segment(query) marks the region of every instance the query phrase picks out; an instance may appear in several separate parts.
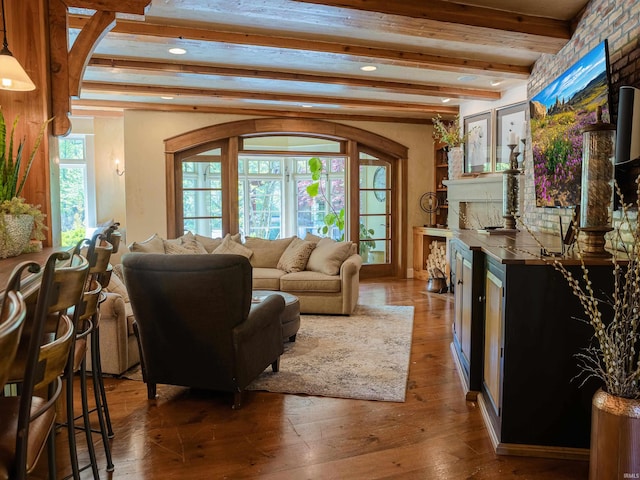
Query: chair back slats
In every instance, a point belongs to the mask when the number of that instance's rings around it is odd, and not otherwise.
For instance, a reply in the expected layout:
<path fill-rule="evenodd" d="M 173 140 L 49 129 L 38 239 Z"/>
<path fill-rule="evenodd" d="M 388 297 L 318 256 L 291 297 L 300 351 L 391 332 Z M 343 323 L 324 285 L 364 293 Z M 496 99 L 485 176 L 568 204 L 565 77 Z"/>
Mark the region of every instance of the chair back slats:
<path fill-rule="evenodd" d="M 63 311 L 77 304 L 82 294 L 87 273 L 88 262 L 83 258 L 79 264 L 56 269 L 55 276 L 52 283 L 47 314 Z"/>
<path fill-rule="evenodd" d="M 26 306 L 20 292 L 10 290 L 6 292 L 5 298 L 0 315 L 0 391 L 4 386 L 10 373 L 11 366 L 16 354 L 26 314 Z"/>
<path fill-rule="evenodd" d="M 56 378 L 61 376 L 67 364 L 72 340 L 73 340 L 74 330 L 72 322 L 65 314 L 61 319 L 57 337 L 52 341 L 41 346 L 38 358 L 38 370 L 39 374 L 34 387 L 34 391 L 37 391 L 53 382 Z M 31 419 L 35 418 L 34 414 Z"/>
<path fill-rule="evenodd" d="M 88 288 L 90 289 L 83 292 L 82 299 L 78 307 L 78 312 L 77 321 L 85 321 L 91 318 L 97 311 L 100 295 L 102 288 L 101 284 L 95 280 L 91 280 L 89 287 Z"/>

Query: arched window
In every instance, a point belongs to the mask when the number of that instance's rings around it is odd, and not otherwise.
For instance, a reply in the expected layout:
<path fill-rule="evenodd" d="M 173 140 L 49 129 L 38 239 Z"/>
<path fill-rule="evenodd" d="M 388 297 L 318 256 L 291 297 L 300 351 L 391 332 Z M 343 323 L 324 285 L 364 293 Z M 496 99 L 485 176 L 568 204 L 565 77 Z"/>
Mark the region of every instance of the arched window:
<path fill-rule="evenodd" d="M 335 239 L 343 238 L 357 243 L 365 264 L 362 271 L 364 275 L 401 275 L 406 269 L 406 210 L 402 206 L 406 193 L 406 148 L 380 136 L 356 128 L 329 122 L 287 119 L 263 119 L 228 123 L 197 130 L 165 141 L 167 156 L 167 231 L 169 237 L 176 237 L 188 231 L 214 237 L 240 232 L 244 235 L 272 239 L 295 235 L 304 238 L 307 233 L 320 234 L 326 214 L 345 212 L 345 229 L 340 230 L 333 226 L 327 235 Z M 305 189 L 312 181 L 309 160 L 314 156 L 323 163 L 323 174 L 320 180 L 321 195 L 310 197 Z"/>

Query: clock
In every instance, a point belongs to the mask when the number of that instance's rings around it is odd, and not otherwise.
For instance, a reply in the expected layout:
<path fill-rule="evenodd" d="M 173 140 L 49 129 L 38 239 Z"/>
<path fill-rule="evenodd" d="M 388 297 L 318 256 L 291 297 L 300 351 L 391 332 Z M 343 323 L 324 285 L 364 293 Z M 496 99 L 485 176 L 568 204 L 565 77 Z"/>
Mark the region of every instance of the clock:
<path fill-rule="evenodd" d="M 375 189 L 374 194 L 377 200 L 381 202 L 385 201 L 386 197 L 386 191 L 383 191 L 387 189 L 386 180 L 386 167 L 378 167 L 375 172 L 373 178 L 373 188 Z"/>

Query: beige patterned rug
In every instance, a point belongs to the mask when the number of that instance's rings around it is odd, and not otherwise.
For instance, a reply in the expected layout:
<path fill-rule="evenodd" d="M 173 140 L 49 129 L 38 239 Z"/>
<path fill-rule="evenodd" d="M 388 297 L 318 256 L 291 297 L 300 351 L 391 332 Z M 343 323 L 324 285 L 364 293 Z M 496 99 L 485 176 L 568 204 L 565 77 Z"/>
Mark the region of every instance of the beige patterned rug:
<path fill-rule="evenodd" d="M 405 400 L 412 335 L 413 317 L 413 306 L 370 306 L 358 305 L 352 316 L 302 315 L 300 328 L 295 343 L 285 343 L 285 352 L 281 358 L 280 371 L 274 374 L 269 368 L 249 386 L 247 390 L 263 390 L 274 392 L 315 395 L 345 398 L 401 402 Z"/>

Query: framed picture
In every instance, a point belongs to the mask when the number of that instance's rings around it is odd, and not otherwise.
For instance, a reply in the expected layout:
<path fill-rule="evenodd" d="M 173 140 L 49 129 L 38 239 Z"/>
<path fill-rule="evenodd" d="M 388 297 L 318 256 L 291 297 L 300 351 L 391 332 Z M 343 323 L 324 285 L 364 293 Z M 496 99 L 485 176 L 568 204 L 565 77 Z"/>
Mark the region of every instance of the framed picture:
<path fill-rule="evenodd" d="M 464 118 L 464 133 L 466 137 L 464 153 L 464 173 L 486 173 L 491 172 L 492 168 L 491 157 L 491 112 L 486 112 Z"/>
<path fill-rule="evenodd" d="M 524 153 L 524 146 L 520 140 L 525 139 L 527 135 L 526 112 L 527 102 L 524 102 L 496 110 L 496 159 L 495 172 L 503 171 L 509 168 L 509 164 L 511 151 L 508 146 L 512 141 L 517 145 L 514 151 L 520 152 L 518 159 L 519 165 L 522 165 Z"/>

